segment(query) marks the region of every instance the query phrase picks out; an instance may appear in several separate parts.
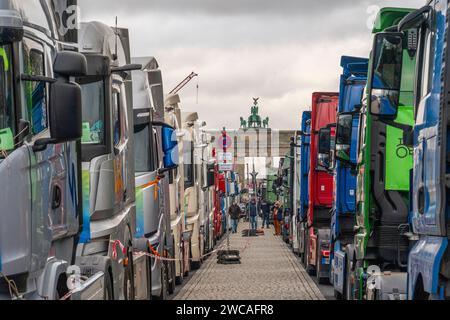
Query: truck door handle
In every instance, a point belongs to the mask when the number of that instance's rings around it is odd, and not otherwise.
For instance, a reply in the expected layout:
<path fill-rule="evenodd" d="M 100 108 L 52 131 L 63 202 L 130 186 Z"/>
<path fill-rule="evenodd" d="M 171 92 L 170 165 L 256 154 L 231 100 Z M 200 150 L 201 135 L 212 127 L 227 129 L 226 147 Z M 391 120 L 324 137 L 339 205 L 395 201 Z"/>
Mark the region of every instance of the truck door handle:
<path fill-rule="evenodd" d="M 58 209 L 61 205 L 62 199 L 62 195 L 60 187 L 57 185 L 56 184 L 53 188 L 52 195 L 52 210 L 54 210 Z"/>

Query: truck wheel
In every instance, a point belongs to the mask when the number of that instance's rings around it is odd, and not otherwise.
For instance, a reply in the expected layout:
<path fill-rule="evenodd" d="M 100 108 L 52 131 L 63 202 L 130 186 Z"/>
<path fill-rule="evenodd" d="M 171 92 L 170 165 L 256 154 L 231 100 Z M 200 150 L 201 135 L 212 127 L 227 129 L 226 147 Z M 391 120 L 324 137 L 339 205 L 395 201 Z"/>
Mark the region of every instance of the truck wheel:
<path fill-rule="evenodd" d="M 175 279 L 176 286 L 177 285 L 182 285 L 182 284 L 184 280 L 184 261 L 183 259 L 179 261 L 180 265 L 180 276 L 176 276 Z M 183 258 L 183 255 L 182 256 Z"/>
<path fill-rule="evenodd" d="M 201 261 L 193 261 L 191 260 L 190 266 L 191 270 L 197 270 L 199 269 L 201 265 Z M 192 252 L 191 250 L 190 256 L 192 259 Z"/>
<path fill-rule="evenodd" d="M 348 301 L 352 300 L 356 300 L 355 298 L 356 280 L 357 282 L 355 271 L 356 271 L 355 267 L 355 263 L 352 258 L 347 253 L 346 264 L 346 273 L 345 286 L 344 290 L 346 294 L 345 295 L 346 300 Z"/>
<path fill-rule="evenodd" d="M 321 264 L 320 245 L 320 239 L 318 236 L 317 240 L 318 244 L 316 250 L 316 277 L 317 281 L 319 284 L 323 284 L 324 282 L 324 278 L 320 276 L 322 271 Z"/>
<path fill-rule="evenodd" d="M 201 266 L 201 261 L 191 261 L 191 269 L 194 270 L 198 270 Z"/>
<path fill-rule="evenodd" d="M 306 235 L 305 252 L 305 268 L 307 272 L 310 276 L 314 276 L 315 275 L 315 271 L 314 267 L 310 265 L 309 260 L 309 245 L 310 247 L 309 240 L 309 234 Z"/>
<path fill-rule="evenodd" d="M 169 294 L 173 294 L 175 292 L 176 282 L 176 278 L 175 263 L 176 262 L 172 261 L 170 263 L 170 279 L 168 289 Z"/>
<path fill-rule="evenodd" d="M 334 298 L 337 300 L 343 300 L 343 295 L 339 292 L 336 290 L 334 290 Z"/>
<path fill-rule="evenodd" d="M 110 271 L 108 270 L 109 271 L 105 272 L 104 279 L 104 299 L 105 301 L 109 301 L 114 299 L 113 292 L 112 280 Z"/>
<path fill-rule="evenodd" d="M 184 277 L 188 277 L 189 276 L 190 268 L 190 260 L 189 260 L 191 257 L 190 249 L 191 245 L 189 240 L 189 243 L 187 247 L 187 254 L 183 256 L 183 265 L 188 267 L 185 270 L 183 267 L 184 273 Z"/>
<path fill-rule="evenodd" d="M 126 301 L 127 300 L 135 300 L 134 272 L 133 263 L 133 255 L 130 247 L 127 248 L 127 253 L 128 263 L 124 271 L 124 278 L 123 293 Z"/>
<path fill-rule="evenodd" d="M 161 269 L 161 271 L 160 278 L 161 276 L 161 290 L 159 295 L 157 296 L 153 296 L 151 297 L 155 300 L 167 300 L 168 294 L 168 290 L 167 271 L 167 267 L 164 263 Z"/>

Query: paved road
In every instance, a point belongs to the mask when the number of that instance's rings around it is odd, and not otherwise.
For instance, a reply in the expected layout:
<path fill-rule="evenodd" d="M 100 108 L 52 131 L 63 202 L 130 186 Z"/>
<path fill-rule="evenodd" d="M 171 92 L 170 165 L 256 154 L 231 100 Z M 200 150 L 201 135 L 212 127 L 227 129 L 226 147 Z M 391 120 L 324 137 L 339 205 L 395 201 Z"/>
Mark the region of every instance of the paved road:
<path fill-rule="evenodd" d="M 325 300 L 324 296 L 319 289 L 300 264 L 298 259 L 281 239 L 273 235 L 273 229 L 265 229 L 265 235 L 251 238 L 242 237 L 240 233 L 231 236 L 231 248 L 241 250 L 241 265 L 218 265 L 215 253 L 205 262 L 201 269 L 194 273 L 176 293 L 173 297 L 174 300 L 307 300 Z M 249 225 L 240 223 L 240 231 Z"/>

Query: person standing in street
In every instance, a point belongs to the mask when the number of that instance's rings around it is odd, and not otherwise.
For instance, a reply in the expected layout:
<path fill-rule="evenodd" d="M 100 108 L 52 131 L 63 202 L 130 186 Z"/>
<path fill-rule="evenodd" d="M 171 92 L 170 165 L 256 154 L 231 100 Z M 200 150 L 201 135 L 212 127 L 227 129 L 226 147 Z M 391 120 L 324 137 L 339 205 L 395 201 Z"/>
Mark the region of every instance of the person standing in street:
<path fill-rule="evenodd" d="M 240 217 L 241 213 L 241 209 L 240 208 L 235 201 L 229 208 L 229 214 L 232 221 L 232 233 L 237 233 L 237 230 Z"/>
<path fill-rule="evenodd" d="M 263 200 L 261 204 L 261 208 L 263 217 L 263 222 L 262 227 L 266 226 L 266 228 L 267 228 L 271 227 L 269 225 L 270 207 L 268 203 L 264 200 Z"/>
<path fill-rule="evenodd" d="M 281 234 L 281 229 L 282 213 L 281 204 L 278 200 L 275 204 L 273 213 L 274 221 L 275 236 L 280 236 Z M 280 218 L 281 216 L 281 220 Z"/>
<path fill-rule="evenodd" d="M 258 211 L 257 204 L 255 199 L 253 199 L 250 204 L 249 211 L 251 225 L 251 229 L 253 230 L 257 230 L 257 223 Z"/>

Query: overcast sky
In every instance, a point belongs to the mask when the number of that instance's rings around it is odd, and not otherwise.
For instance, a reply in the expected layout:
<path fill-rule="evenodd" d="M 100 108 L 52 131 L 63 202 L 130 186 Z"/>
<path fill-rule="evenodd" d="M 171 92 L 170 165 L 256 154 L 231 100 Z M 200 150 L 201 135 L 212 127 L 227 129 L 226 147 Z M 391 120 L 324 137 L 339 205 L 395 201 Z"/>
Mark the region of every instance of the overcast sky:
<path fill-rule="evenodd" d="M 239 128 L 239 116 L 248 117 L 253 97 L 260 97 L 260 114 L 271 118 L 270 126 L 275 129 L 299 129 L 301 111 L 310 107 L 312 91 L 337 91 L 340 72 L 340 56 L 345 55 L 367 57 L 372 43 L 370 27 L 379 7 L 390 6 L 418 8 L 425 4 L 425 0 L 399 0 L 393 1 L 379 0 L 318 0 L 312 1 L 294 0 L 90 0 L 80 0 L 82 21 L 99 20 L 113 26 L 116 15 L 119 20 L 119 25 L 130 29 L 133 56 L 156 56 L 163 73 L 165 89 L 169 91 L 192 71 L 201 75 L 180 92 L 183 111 L 198 111 L 201 118 L 207 122 L 209 128 Z M 197 103 L 197 82 L 199 86 L 199 98 Z"/>

